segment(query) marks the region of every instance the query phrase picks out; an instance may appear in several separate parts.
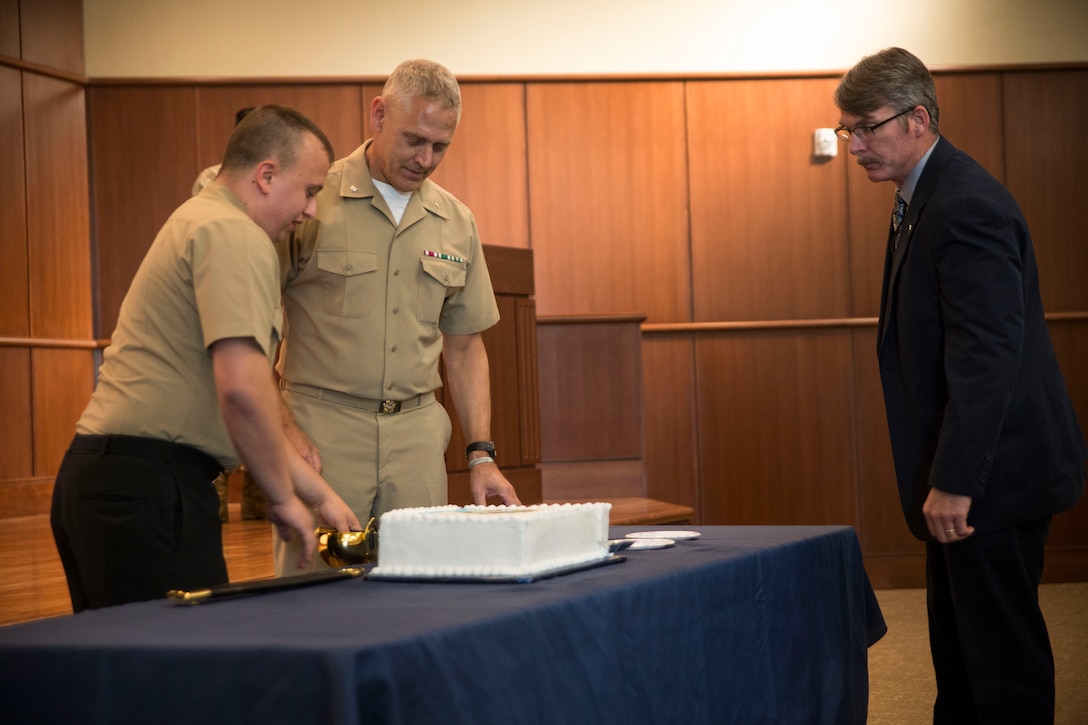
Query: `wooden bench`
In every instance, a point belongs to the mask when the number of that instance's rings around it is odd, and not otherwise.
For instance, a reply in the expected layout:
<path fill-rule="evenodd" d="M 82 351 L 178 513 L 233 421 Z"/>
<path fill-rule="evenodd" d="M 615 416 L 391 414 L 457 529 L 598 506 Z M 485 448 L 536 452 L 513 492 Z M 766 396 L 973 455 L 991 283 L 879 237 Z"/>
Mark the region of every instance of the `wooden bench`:
<path fill-rule="evenodd" d="M 673 524 L 689 524 L 694 513 L 693 507 L 680 505 L 643 497 L 615 497 L 596 499 L 598 501 L 611 503 L 610 526 Z M 543 502 L 548 504 L 586 502 L 588 499 L 550 499 Z"/>

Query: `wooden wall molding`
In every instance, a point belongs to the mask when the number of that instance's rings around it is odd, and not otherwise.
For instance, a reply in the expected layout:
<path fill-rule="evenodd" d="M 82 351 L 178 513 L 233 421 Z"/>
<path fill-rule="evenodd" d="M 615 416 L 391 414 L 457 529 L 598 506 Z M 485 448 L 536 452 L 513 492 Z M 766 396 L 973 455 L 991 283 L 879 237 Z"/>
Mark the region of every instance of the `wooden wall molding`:
<path fill-rule="evenodd" d="M 801 329 L 876 327 L 879 319 L 875 317 L 859 318 L 732 321 L 724 321 L 689 323 L 645 323 L 641 325 L 642 332 L 647 334 L 662 333 L 733 331 Z M 1088 312 L 1058 312 L 1045 314 L 1045 319 L 1049 322 L 1081 322 L 1088 321 Z M 540 319 L 540 324 L 548 324 L 555 317 L 545 317 Z M 579 319 L 595 319 L 589 317 Z"/>
<path fill-rule="evenodd" d="M 595 315 L 573 315 L 559 315 L 539 316 L 536 322 L 540 325 L 587 325 L 632 323 L 643 324 L 646 318 L 646 314 L 617 314 Z"/>
<path fill-rule="evenodd" d="M 736 331 L 766 330 L 813 329 L 824 329 L 866 327 L 876 327 L 879 318 L 842 318 L 820 319 L 728 321 L 677 323 L 646 323 L 641 326 L 642 331 L 649 334 L 658 333 Z"/>
<path fill-rule="evenodd" d="M 32 62 L 0 54 L 0 65 L 11 68 L 32 73 L 39 76 L 65 81 L 81 86 L 89 85 L 89 79 L 83 74 L 71 72 L 39 63 Z"/>
<path fill-rule="evenodd" d="M 783 80 L 840 78 L 847 69 L 835 69 L 719 72 L 606 73 L 602 74 L 581 74 L 575 73 L 553 74 L 467 74 L 458 76 L 459 84 L 528 83 L 542 84 L 553 83 L 566 83 L 694 81 Z M 96 86 L 132 86 L 171 85 L 188 86 L 277 85 L 302 83 L 308 85 L 331 85 L 347 83 L 384 83 L 386 75 L 313 76 L 275 76 L 261 77 L 241 76 L 107 77 L 88 78 L 86 84 Z M 931 68 L 934 74 L 971 74 L 1082 70 L 1088 68 L 1088 62 L 1055 62 L 1047 63 L 935 66 Z M 6 60 L 0 55 L 0 64 Z"/>
<path fill-rule="evenodd" d="M 6 337 L 0 336 L 0 347 L 34 348 L 87 349 L 102 350 L 110 344 L 110 340 L 106 339 L 88 340 L 44 338 L 22 337 Z"/>

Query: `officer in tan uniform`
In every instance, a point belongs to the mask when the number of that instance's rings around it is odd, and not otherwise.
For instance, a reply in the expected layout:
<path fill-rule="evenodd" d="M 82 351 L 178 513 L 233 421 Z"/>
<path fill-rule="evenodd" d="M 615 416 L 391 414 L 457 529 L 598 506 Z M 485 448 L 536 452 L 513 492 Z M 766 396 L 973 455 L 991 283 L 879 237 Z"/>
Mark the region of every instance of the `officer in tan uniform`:
<path fill-rule="evenodd" d="M 458 83 L 447 69 L 432 61 L 418 60 L 399 64 L 370 108 L 374 137 L 333 165 L 318 201 L 317 220 L 301 225 L 280 248 L 287 330 L 279 364 L 284 400 L 299 427 L 290 437 L 363 521 L 395 508 L 444 504 L 448 499 L 444 454 L 451 435 L 450 418 L 433 393 L 441 384 L 438 359 L 444 359 L 450 388 L 469 446 L 471 488 L 477 504 L 493 496 L 508 504 L 520 504 L 515 491 L 496 466 L 490 432 L 489 369 L 481 333 L 500 319 L 474 217 L 460 201 L 428 179 L 452 142 L 461 111 Z M 276 543 L 277 573 L 284 573 L 291 547 Z"/>
<path fill-rule="evenodd" d="M 161 597 L 170 589 L 199 589 L 228 581 L 214 481 L 219 472 L 245 462 L 269 498 L 269 516 L 279 533 L 300 544 L 298 564 L 307 567 L 315 552 L 314 511 L 322 524 L 359 530 L 359 519 L 297 452 L 282 432 L 279 396 L 270 370 L 282 326 L 277 258 L 271 240 L 315 212 L 315 196 L 324 183 L 333 153 L 327 138 L 309 119 L 292 109 L 268 105 L 251 113 L 232 133 L 217 180 L 173 212 L 150 247 L 123 302 L 110 346 L 106 349 L 97 387 L 77 426 L 77 433 L 59 469 L 54 489 L 51 520 L 75 611 Z"/>

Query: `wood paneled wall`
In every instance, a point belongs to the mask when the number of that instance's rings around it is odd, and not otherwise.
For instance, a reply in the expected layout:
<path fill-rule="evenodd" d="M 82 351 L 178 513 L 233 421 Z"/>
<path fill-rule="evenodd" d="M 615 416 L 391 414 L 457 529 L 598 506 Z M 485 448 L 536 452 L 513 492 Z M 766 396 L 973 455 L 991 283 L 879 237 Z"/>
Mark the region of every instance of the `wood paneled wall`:
<path fill-rule="evenodd" d="M 643 458 L 642 343 L 640 327 L 644 316 L 562 317 L 540 318 L 538 328 L 542 479 L 544 500 L 596 500 L 647 496 Z"/>
<path fill-rule="evenodd" d="M 531 242 L 536 259 L 538 314 L 547 315 L 645 313 L 649 321 L 689 319 L 691 270 L 683 82 L 532 83 L 527 86 L 525 132 L 527 136 Z"/>
<path fill-rule="evenodd" d="M 693 308 L 690 319 L 697 321 L 738 320 L 768 320 L 845 317 L 849 312 L 849 238 L 845 232 L 847 209 L 841 202 L 846 168 L 839 158 L 830 163 L 814 161 L 811 156 L 811 131 L 834 124 L 838 114 L 828 105 L 837 81 L 822 79 L 691 83 L 687 93 L 691 199 L 691 225 Z"/>
<path fill-rule="evenodd" d="M 642 399 L 646 495 L 696 507 L 698 522 L 715 524 L 833 522 L 857 526 L 873 580 L 880 586 L 921 583 L 921 546 L 909 536 L 898 508 L 876 367 L 874 336 L 891 187 L 869 183 L 845 153 L 826 161 L 811 157 L 812 131 L 837 124 L 833 76 L 815 75 L 744 78 L 465 80 L 463 123 L 436 179 L 474 208 L 485 243 L 534 251 L 536 304 L 539 315 L 642 315 Z M 367 137 L 369 105 L 381 80 L 90 82 L 87 96 L 95 268 L 82 267 L 87 238 L 64 243 L 43 236 L 76 237 L 87 218 L 66 205 L 86 157 L 49 136 L 79 134 L 70 115 L 78 100 L 64 80 L 9 64 L 1 67 L 3 151 L 25 156 L 26 175 L 5 163 L 0 186 L 47 202 L 3 194 L 3 252 L 27 264 L 27 277 L 3 288 L 3 331 L 8 336 L 108 337 L 127 284 L 161 221 L 186 197 L 198 169 L 216 161 L 240 107 L 271 101 L 296 105 L 325 128 L 341 156 Z M 1088 422 L 1088 288 L 1079 280 L 1088 262 L 1079 179 L 1088 152 L 1088 67 L 966 69 L 937 73 L 942 132 L 1010 186 L 1031 224 L 1055 343 L 1082 421 Z M 75 373 L 67 357 L 92 353 L 8 346 L 2 350 L 5 439 L 23 442 L 0 462 L 5 481 L 47 472 L 50 448 L 37 437 L 66 439 L 71 430 L 27 432 L 25 409 L 80 395 L 23 394 L 25 381 Z M 1054 522 L 1048 577 L 1088 579 L 1088 503 Z M 53 114 L 40 139 L 12 149 L 9 139 Z M 0 53 L 11 55 L 10 31 L 0 32 Z M 93 298 L 95 330 L 79 303 Z M 56 203 L 64 220 L 42 217 Z"/>
<path fill-rule="evenodd" d="M 108 338 L 115 326 L 122 298 L 159 227 L 180 203 L 189 197 L 194 179 L 203 168 L 219 162 L 233 128 L 236 110 L 271 102 L 303 108 L 328 135 L 336 152 L 343 155 L 355 148 L 364 132 L 363 96 L 376 94 L 377 88 L 359 84 L 220 86 L 200 87 L 150 84 L 141 86 L 95 87 L 89 93 L 87 112 L 90 136 L 99 286 L 97 291 L 98 329 L 100 336 Z"/>
<path fill-rule="evenodd" d="M 82 6 L 80 0 L 44 0 L 37 2 L 0 1 L 0 229 L 0 256 L 6 261 L 4 282 L 0 287 L 0 511 L 6 516 L 40 512 L 47 507 L 51 481 L 93 385 L 95 350 L 91 297 L 91 248 L 83 52 Z"/>

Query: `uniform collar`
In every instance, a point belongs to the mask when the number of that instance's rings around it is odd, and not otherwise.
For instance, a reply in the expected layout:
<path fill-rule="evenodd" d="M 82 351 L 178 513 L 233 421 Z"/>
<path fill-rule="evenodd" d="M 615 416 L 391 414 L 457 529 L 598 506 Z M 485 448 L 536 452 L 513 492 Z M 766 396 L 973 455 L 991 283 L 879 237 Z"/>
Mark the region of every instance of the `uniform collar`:
<path fill-rule="evenodd" d="M 246 205 L 238 195 L 229 187 L 221 181 L 213 180 L 204 187 L 197 196 L 208 196 L 230 204 L 235 207 L 248 216 L 248 210 Z"/>
<path fill-rule="evenodd" d="M 373 139 L 369 139 L 340 162 L 342 172 L 340 182 L 340 196 L 346 198 L 361 198 L 382 199 L 381 195 L 374 183 L 365 156 L 366 149 L 372 144 Z M 443 196 L 439 187 L 428 178 L 423 182 L 418 190 L 413 193 L 405 212 L 405 219 L 402 219 L 402 226 L 409 216 L 415 217 L 421 216 L 424 211 L 445 219 L 449 219 L 448 199 Z"/>

